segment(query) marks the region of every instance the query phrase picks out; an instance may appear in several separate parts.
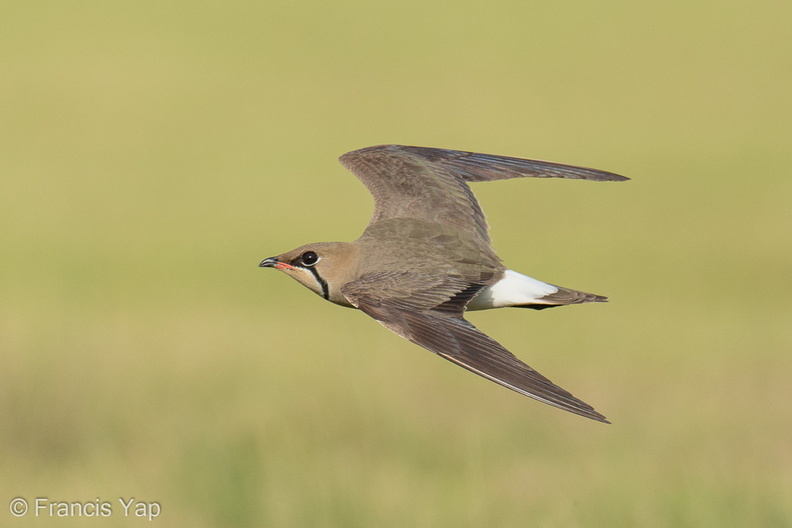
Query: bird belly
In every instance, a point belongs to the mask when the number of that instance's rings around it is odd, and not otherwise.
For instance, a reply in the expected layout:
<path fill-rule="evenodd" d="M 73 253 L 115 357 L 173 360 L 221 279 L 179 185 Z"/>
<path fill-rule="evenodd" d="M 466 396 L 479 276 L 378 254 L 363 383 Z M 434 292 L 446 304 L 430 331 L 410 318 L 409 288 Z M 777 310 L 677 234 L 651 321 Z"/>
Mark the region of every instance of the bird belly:
<path fill-rule="evenodd" d="M 534 304 L 544 297 L 559 292 L 557 287 L 511 270 L 506 270 L 502 279 L 496 283 L 481 290 L 467 305 L 466 310 L 480 310 L 514 306 L 521 306 Z"/>

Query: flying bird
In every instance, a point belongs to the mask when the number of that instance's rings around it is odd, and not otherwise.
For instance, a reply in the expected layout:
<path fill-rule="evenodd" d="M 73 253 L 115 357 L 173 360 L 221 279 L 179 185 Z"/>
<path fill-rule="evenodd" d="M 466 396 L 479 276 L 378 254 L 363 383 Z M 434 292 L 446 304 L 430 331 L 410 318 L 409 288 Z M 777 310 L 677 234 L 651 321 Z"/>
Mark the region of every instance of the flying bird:
<path fill-rule="evenodd" d="M 604 171 L 549 162 L 453 150 L 395 145 L 380 145 L 356 150 L 340 156 L 340 162 L 365 185 L 374 198 L 375 208 L 368 227 L 355 242 L 315 242 L 262 261 L 259 266 L 279 269 L 330 302 L 361 310 L 388 329 L 454 363 L 503 386 L 547 404 L 601 422 L 609 423 L 602 414 L 537 372 L 464 318 L 465 311 L 509 307 L 540 309 L 565 305 L 606 301 L 606 297 L 545 283 L 504 267 L 491 244 L 486 218 L 468 183 L 525 177 L 580 179 L 598 181 L 623 181 L 629 178 Z"/>

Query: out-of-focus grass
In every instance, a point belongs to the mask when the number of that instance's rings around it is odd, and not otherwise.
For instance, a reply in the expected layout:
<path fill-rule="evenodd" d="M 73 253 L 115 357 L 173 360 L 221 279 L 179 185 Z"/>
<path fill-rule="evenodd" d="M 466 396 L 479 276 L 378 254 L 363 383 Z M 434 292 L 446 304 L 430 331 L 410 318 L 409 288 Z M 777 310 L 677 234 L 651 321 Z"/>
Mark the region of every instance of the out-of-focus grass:
<path fill-rule="evenodd" d="M 792 522 L 792 426 L 790 360 L 792 185 L 788 177 L 790 132 L 789 7 L 773 3 L 556 4 L 290 3 L 87 2 L 73 4 L 6 3 L 0 29 L 0 161 L 3 183 L 0 195 L 0 469 L 0 500 L 113 501 L 113 516 L 89 522 L 114 527 L 142 522 L 124 517 L 118 497 L 161 502 L 163 524 L 195 526 L 784 526 Z M 386 141 L 544 158 L 605 168 L 634 178 L 625 185 L 559 181 L 512 181 L 476 186 L 506 264 L 542 279 L 611 296 L 612 303 L 533 313 L 517 310 L 473 314 L 470 319 L 542 372 L 596 406 L 615 423 L 607 427 L 551 409 L 485 382 L 392 335 L 360 313 L 332 306 L 280 275 L 256 268 L 258 260 L 313 240 L 352 240 L 363 229 L 372 206 L 365 189 L 333 160 L 345 151 Z M 13 518 L 4 505 L 2 525 L 85 526 L 86 518 Z"/>

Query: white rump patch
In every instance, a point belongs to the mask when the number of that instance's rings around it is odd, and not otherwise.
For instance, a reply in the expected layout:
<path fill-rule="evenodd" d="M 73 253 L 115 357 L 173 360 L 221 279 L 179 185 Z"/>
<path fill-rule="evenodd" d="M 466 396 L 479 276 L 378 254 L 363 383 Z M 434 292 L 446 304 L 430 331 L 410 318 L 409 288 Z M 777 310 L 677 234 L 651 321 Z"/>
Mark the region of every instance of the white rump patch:
<path fill-rule="evenodd" d="M 530 304 L 546 304 L 538 301 L 545 296 L 558 292 L 558 288 L 552 285 L 527 276 L 511 270 L 506 270 L 503 278 L 495 284 L 483 290 L 467 304 L 467 310 L 479 310 Z"/>

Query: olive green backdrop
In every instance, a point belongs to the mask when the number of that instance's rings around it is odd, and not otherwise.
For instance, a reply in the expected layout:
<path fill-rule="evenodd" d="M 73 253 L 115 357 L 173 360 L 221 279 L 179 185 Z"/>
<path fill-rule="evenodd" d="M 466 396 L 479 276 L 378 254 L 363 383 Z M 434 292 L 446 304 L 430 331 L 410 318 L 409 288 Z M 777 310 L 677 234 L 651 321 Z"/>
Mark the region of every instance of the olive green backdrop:
<path fill-rule="evenodd" d="M 792 183 L 789 152 L 792 141 L 792 8 L 787 1 L 607 2 L 247 1 L 124 1 L 0 1 L 0 523 L 4 526 L 141 526 L 149 521 L 124 516 L 118 498 L 160 503 L 162 512 L 151 526 L 232 527 L 661 527 L 788 526 L 792 521 Z M 311 241 L 355 239 L 373 208 L 365 188 L 335 161 L 345 151 L 381 143 L 415 144 L 544 159 L 611 170 L 634 179 L 622 184 L 551 180 L 517 180 L 474 185 L 493 229 L 494 243 L 508 266 L 546 281 L 611 296 L 611 303 L 544 311 L 506 310 L 472 314 L 469 319 L 543 373 L 605 413 L 614 425 L 602 425 L 536 403 L 466 372 L 399 338 L 358 312 L 331 305 L 282 275 L 256 267 L 261 259 Z M 35 498 L 64 502 L 112 502 L 112 516 L 101 518 L 35 516 Z M 16 519 L 8 508 L 16 496 L 31 503 L 27 515 Z"/>

